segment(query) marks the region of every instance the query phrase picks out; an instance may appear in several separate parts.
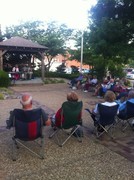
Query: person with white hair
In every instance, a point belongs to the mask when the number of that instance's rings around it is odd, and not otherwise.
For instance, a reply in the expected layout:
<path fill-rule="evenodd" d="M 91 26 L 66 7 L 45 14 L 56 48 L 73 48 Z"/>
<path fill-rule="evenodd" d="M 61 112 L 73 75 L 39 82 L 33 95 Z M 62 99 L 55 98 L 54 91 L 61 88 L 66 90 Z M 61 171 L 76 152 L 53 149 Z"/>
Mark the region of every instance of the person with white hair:
<path fill-rule="evenodd" d="M 32 100 L 32 96 L 28 93 L 26 93 L 22 95 L 20 100 L 21 106 L 22 104 L 22 109 L 25 111 L 32 110 L 32 103 L 33 105 Z M 46 113 L 42 108 L 41 110 L 43 122 L 43 126 L 44 125 L 48 126 L 52 124 L 51 123 L 50 119 L 49 119 L 47 114 Z M 7 128 L 10 129 L 13 125 L 14 114 L 14 110 L 12 111 L 10 111 L 10 115 L 9 120 L 6 121 L 7 125 Z M 34 112 L 34 109 L 33 110 Z"/>

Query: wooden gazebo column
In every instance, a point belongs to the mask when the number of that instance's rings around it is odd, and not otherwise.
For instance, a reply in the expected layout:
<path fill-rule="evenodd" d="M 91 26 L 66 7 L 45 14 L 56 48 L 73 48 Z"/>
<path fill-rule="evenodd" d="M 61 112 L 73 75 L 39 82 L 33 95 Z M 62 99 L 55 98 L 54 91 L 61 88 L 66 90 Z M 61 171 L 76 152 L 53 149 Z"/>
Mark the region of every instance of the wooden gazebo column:
<path fill-rule="evenodd" d="M 42 57 L 41 62 L 41 68 L 42 76 L 42 80 L 44 83 L 45 74 L 45 70 L 44 59 L 45 57 L 43 51 L 41 54 L 41 59 Z"/>
<path fill-rule="evenodd" d="M 7 50 L 4 51 L 0 50 L 0 70 L 3 70 L 3 56 L 6 51 Z"/>

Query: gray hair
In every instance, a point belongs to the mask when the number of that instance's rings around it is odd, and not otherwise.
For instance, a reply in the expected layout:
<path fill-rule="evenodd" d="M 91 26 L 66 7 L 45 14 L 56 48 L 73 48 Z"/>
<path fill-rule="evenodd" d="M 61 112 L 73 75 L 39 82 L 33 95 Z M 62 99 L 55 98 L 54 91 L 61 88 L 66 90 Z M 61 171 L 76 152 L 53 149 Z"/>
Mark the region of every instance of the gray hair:
<path fill-rule="evenodd" d="M 128 94 L 128 98 L 131 99 L 129 98 L 134 98 L 134 90 L 130 90 Z"/>
<path fill-rule="evenodd" d="M 30 94 L 29 97 L 26 101 L 23 100 L 23 96 L 26 96 L 24 95 L 23 95 L 20 100 L 20 103 L 24 106 L 30 104 L 30 103 L 32 100 L 32 96 Z"/>

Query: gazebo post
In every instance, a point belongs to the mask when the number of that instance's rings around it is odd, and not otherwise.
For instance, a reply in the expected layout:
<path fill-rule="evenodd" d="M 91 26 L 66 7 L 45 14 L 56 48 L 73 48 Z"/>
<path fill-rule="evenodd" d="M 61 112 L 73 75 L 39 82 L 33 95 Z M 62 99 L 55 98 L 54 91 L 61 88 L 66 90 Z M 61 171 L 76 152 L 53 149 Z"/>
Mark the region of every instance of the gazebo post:
<path fill-rule="evenodd" d="M 3 56 L 5 52 L 6 54 L 6 50 L 4 51 L 0 50 L 0 70 L 3 70 Z"/>
<path fill-rule="evenodd" d="M 45 73 L 44 60 L 44 53 L 41 53 L 41 58 L 42 56 L 41 63 L 41 70 L 42 76 L 42 80 L 44 83 Z"/>
<path fill-rule="evenodd" d="M 2 50 L 0 50 L 0 70 L 3 70 L 3 61 Z"/>

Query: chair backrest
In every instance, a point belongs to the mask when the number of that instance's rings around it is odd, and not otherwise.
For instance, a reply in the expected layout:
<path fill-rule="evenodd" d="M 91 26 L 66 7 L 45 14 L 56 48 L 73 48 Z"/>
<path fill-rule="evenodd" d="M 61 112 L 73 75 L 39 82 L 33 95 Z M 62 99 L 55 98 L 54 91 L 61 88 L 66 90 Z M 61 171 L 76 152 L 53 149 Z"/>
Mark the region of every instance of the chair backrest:
<path fill-rule="evenodd" d="M 41 109 L 37 109 L 29 110 L 26 111 L 21 109 L 14 109 L 14 121 L 13 125 L 15 128 L 15 137 L 26 141 L 37 139 L 37 138 L 42 136 L 42 125 L 43 127 L 42 116 Z"/>
<path fill-rule="evenodd" d="M 99 123 L 104 126 L 112 124 L 115 122 L 115 117 L 117 114 L 118 109 L 119 105 L 118 104 L 113 106 L 109 106 L 111 107 L 100 104 L 98 104 L 98 109 L 100 117 L 99 118 Z"/>
<path fill-rule="evenodd" d="M 129 118 L 134 117 L 134 103 L 133 103 L 129 101 L 127 101 L 126 104 L 126 112 L 127 118 Z"/>
<path fill-rule="evenodd" d="M 62 126 L 64 129 L 68 129 L 74 126 L 80 124 L 81 126 L 82 120 L 82 109 L 83 105 L 82 101 L 77 102 L 73 102 L 67 101 L 63 103 L 62 106 L 62 111 L 64 118 L 64 120 Z"/>

